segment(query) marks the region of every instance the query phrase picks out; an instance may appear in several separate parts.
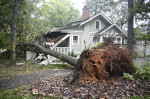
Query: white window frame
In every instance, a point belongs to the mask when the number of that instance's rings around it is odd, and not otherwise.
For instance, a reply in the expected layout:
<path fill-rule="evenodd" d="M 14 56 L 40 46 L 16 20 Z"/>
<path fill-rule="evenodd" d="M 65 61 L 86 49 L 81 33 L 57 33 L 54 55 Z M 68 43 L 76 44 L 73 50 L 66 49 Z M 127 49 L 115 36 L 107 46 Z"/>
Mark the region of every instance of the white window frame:
<path fill-rule="evenodd" d="M 119 37 L 116 37 L 116 44 L 122 44 L 122 40 L 121 39 L 123 38 Z M 120 38 L 120 42 L 117 41 L 118 38 Z"/>
<path fill-rule="evenodd" d="M 100 20 L 96 20 L 95 21 L 95 29 L 100 29 L 101 25 L 101 21 Z M 96 28 L 96 22 L 98 21 L 99 23 L 99 28 Z"/>
<path fill-rule="evenodd" d="M 92 36 L 92 44 L 93 46 L 97 43 L 94 44 L 94 40 L 93 42 L 94 39 L 93 38 L 96 36 Z"/>
<path fill-rule="evenodd" d="M 99 36 L 92 36 L 92 44 L 93 46 L 97 43 L 101 41 L 101 37 Z M 96 37 L 96 43 L 94 45 L 93 38 Z M 98 39 L 99 37 L 99 41 Z"/>
<path fill-rule="evenodd" d="M 72 45 L 79 45 L 79 35 L 73 35 L 72 36 Z M 78 39 L 77 42 L 78 40 L 77 44 L 74 44 L 74 39 L 73 41 L 74 36 L 77 36 L 78 38 Z"/>

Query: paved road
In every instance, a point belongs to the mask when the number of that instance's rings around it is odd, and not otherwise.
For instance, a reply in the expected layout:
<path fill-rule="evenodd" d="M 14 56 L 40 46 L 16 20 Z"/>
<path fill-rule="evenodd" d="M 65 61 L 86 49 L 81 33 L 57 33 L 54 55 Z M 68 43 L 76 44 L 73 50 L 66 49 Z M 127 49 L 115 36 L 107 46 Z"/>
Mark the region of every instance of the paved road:
<path fill-rule="evenodd" d="M 12 89 L 20 87 L 24 85 L 28 85 L 40 79 L 40 78 L 49 77 L 58 77 L 67 75 L 73 70 L 69 69 L 63 70 L 57 69 L 53 69 L 55 70 L 51 70 L 39 73 L 38 72 L 36 73 L 21 75 L 15 76 L 13 77 L 0 79 L 0 90 Z"/>

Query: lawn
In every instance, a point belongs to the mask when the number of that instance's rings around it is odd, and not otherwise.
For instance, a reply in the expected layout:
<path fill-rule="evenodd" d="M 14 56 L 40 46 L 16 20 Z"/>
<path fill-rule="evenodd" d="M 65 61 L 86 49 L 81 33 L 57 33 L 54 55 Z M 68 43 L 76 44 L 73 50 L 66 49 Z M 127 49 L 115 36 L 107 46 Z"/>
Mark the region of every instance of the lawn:
<path fill-rule="evenodd" d="M 72 68 L 72 66 L 68 64 L 53 64 L 43 65 L 31 64 L 30 62 L 26 62 L 20 61 L 18 62 L 23 62 L 23 65 L 16 66 L 10 67 L 9 64 L 9 60 L 0 60 L 0 79 L 3 78 L 9 77 L 17 75 L 26 74 L 37 72 L 41 72 L 53 69 L 57 69 L 55 68 L 59 69 Z"/>

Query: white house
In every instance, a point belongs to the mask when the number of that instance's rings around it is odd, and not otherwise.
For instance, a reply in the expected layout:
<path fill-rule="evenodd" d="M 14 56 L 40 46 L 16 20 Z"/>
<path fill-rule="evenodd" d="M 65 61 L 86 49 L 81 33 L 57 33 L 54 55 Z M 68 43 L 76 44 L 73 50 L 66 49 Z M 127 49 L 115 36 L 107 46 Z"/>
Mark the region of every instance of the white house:
<path fill-rule="evenodd" d="M 70 22 L 64 27 L 49 31 L 45 36 L 46 36 L 46 42 L 54 43 L 53 44 L 51 47 L 51 49 L 67 54 L 69 52 L 74 51 L 75 54 L 79 55 L 85 48 L 85 44 L 88 48 L 89 46 L 91 47 L 98 42 L 102 42 L 105 38 L 106 37 L 111 37 L 109 36 L 115 37 L 115 43 L 120 44 L 126 44 L 126 36 L 124 32 L 115 24 L 112 23 L 104 14 L 100 13 L 94 16 L 90 17 L 89 16 L 89 9 L 85 7 L 84 6 L 83 11 L 82 20 L 81 20 Z"/>

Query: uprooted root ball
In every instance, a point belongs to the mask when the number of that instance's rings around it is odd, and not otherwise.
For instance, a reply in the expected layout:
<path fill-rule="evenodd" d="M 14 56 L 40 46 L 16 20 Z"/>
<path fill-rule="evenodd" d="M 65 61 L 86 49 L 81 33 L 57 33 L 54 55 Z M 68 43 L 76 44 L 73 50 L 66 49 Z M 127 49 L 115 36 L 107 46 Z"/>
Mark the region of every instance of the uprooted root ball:
<path fill-rule="evenodd" d="M 77 74 L 79 75 L 79 79 L 81 79 L 85 81 L 90 80 L 88 81 L 92 81 L 105 80 L 111 78 L 109 77 L 118 76 L 122 76 L 124 72 L 125 73 L 133 74 L 131 73 L 135 72 L 135 67 L 133 63 L 131 58 L 130 57 L 130 52 L 126 49 L 119 48 L 118 46 L 113 45 L 109 45 L 99 49 L 92 49 L 84 50 L 81 55 L 79 60 L 78 61 L 78 67 L 76 72 L 78 72 Z"/>

